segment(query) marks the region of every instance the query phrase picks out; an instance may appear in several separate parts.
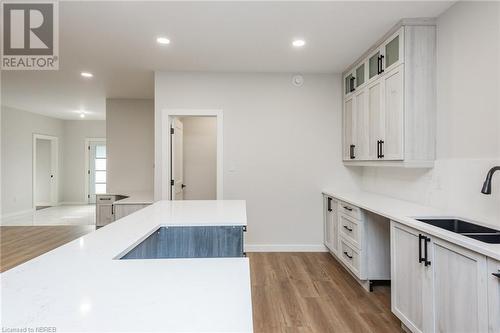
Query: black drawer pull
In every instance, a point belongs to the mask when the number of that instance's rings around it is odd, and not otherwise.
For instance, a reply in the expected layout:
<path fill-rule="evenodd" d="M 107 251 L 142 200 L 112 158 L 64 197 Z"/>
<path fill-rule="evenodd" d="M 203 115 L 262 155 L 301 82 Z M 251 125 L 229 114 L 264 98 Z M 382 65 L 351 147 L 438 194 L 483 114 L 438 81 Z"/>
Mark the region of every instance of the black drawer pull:
<path fill-rule="evenodd" d="M 111 200 L 111 198 L 99 198 L 100 201 L 105 200 Z"/>
<path fill-rule="evenodd" d="M 349 231 L 350 232 L 354 231 L 353 230 L 353 229 L 348 227 L 344 225 L 343 227 Z"/>
<path fill-rule="evenodd" d="M 349 211 L 352 211 L 353 209 L 349 207 L 345 206 L 343 206 L 343 208 Z"/>
<path fill-rule="evenodd" d="M 499 273 L 492 273 L 492 275 L 500 279 L 500 270 Z"/>
<path fill-rule="evenodd" d="M 354 258 L 353 257 L 349 255 L 349 254 L 345 251 L 343 252 L 345 256 L 346 256 L 350 259 Z"/>
<path fill-rule="evenodd" d="M 327 199 L 328 205 L 327 209 L 330 213 L 332 210 L 332 205 L 331 207 L 332 199 L 333 198 L 328 197 Z"/>

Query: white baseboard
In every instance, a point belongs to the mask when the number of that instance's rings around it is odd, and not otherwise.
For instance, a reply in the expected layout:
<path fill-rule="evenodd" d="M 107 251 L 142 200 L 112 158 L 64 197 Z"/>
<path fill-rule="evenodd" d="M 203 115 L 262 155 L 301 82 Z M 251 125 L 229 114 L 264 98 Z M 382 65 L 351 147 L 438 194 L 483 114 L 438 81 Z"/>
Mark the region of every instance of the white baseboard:
<path fill-rule="evenodd" d="M 272 244 L 274 245 L 266 244 L 246 244 L 244 247 L 246 252 L 328 252 L 328 249 L 322 244 Z"/>
<path fill-rule="evenodd" d="M 59 204 L 60 203 L 44 202 L 39 202 L 35 204 L 35 207 L 42 206 L 50 206 L 50 207 L 54 206 L 58 206 Z"/>
<path fill-rule="evenodd" d="M 86 205 L 89 203 L 87 202 L 83 201 L 85 202 L 61 202 L 60 205 Z"/>

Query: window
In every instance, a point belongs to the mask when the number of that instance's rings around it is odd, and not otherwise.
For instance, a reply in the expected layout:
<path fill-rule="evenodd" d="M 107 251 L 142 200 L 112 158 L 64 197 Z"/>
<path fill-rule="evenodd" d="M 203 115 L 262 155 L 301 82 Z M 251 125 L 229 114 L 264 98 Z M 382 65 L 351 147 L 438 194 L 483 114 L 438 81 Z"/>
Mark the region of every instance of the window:
<path fill-rule="evenodd" d="M 106 146 L 102 144 L 95 145 L 95 167 L 94 172 L 95 172 L 94 176 L 95 184 L 94 182 L 95 190 L 95 194 L 106 194 Z"/>

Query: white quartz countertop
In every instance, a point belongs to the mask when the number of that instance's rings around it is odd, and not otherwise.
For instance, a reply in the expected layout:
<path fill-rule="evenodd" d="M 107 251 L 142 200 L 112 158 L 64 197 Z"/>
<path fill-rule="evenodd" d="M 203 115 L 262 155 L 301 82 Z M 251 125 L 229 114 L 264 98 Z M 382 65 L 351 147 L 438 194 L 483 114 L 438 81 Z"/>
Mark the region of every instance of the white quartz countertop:
<path fill-rule="evenodd" d="M 244 201 L 160 201 L 93 232 L 0 274 L 1 292 L 1 324 L 2 328 L 34 328 L 42 326 L 56 327 L 57 332 L 76 331 L 99 332 L 110 331 L 215 332 L 252 332 L 252 311 L 249 264 L 248 258 L 180 259 L 152 259 L 114 260 L 118 255 L 138 242 L 161 225 L 246 225 L 246 205 Z"/>
<path fill-rule="evenodd" d="M 135 192 L 137 193 L 121 194 L 117 194 L 120 195 L 126 196 L 126 198 L 118 200 L 113 203 L 115 205 L 120 205 L 131 204 L 139 205 L 143 204 L 147 205 L 148 204 L 152 204 L 154 201 L 154 197 L 153 193 L 149 192 Z"/>
<path fill-rule="evenodd" d="M 323 193 L 345 202 L 403 224 L 414 228 L 482 254 L 500 261 L 500 244 L 492 244 L 486 243 L 421 222 L 416 220 L 415 217 L 459 217 L 438 209 L 413 203 L 406 201 L 368 192 L 358 191 L 346 191 L 331 189 L 325 189 Z M 471 222 L 498 230 L 499 228 L 495 226 L 485 224 L 478 221 L 471 221 Z"/>

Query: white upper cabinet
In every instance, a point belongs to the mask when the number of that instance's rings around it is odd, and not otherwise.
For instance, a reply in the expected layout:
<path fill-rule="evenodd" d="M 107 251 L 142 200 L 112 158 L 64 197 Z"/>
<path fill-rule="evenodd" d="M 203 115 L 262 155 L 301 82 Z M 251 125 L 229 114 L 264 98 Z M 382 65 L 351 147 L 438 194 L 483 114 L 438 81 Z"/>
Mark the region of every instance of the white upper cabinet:
<path fill-rule="evenodd" d="M 436 30 L 434 21 L 427 19 L 407 19 L 401 21 L 343 73 L 344 118 L 343 129 L 343 158 L 346 165 L 375 166 L 432 167 L 435 157 L 436 72 L 435 68 L 436 58 Z"/>

